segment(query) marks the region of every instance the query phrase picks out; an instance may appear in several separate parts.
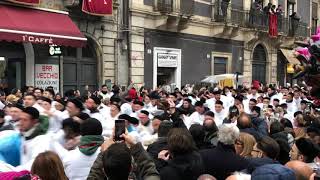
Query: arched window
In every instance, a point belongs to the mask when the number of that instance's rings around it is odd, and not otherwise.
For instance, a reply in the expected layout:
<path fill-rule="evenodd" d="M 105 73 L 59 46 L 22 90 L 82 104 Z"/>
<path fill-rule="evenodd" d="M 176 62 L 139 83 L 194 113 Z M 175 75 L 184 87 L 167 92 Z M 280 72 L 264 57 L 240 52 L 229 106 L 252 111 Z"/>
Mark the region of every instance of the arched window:
<path fill-rule="evenodd" d="M 261 82 L 262 83 L 266 83 L 266 60 L 267 62 L 265 48 L 260 44 L 256 46 L 253 53 L 252 70 L 252 80 L 257 80 Z"/>

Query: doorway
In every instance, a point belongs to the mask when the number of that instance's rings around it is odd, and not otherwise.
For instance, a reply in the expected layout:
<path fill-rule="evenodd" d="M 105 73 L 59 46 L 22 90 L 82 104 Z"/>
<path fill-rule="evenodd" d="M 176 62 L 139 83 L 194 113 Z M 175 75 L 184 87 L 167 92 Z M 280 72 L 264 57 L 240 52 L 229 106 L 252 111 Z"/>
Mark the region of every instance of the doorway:
<path fill-rule="evenodd" d="M 265 48 L 260 44 L 256 46 L 253 53 L 252 70 L 252 80 L 257 80 L 262 83 L 265 84 L 266 82 L 266 74 L 267 58 L 265 50 Z"/>
<path fill-rule="evenodd" d="M 0 89 L 5 91 L 7 95 L 8 94 L 10 93 L 12 89 L 16 88 L 21 89 L 25 87 L 26 81 L 26 70 L 25 51 L 23 45 L 20 43 L 8 42 L 4 41 L 0 41 Z"/>
<path fill-rule="evenodd" d="M 88 90 L 92 92 L 97 90 L 98 86 L 97 56 L 92 46 L 91 47 L 89 41 L 87 46 L 83 48 L 79 48 L 65 47 L 63 51 L 64 55 L 63 60 L 63 90 L 66 91 L 71 89 L 76 90 L 80 90 L 80 92 L 84 92 L 86 89 L 86 85 L 88 88 Z"/>
<path fill-rule="evenodd" d="M 180 88 L 181 86 L 181 49 L 167 48 L 158 47 L 154 47 L 153 62 L 153 89 L 154 89 L 160 86 L 170 86 L 172 90 L 173 89 L 177 87 Z"/>

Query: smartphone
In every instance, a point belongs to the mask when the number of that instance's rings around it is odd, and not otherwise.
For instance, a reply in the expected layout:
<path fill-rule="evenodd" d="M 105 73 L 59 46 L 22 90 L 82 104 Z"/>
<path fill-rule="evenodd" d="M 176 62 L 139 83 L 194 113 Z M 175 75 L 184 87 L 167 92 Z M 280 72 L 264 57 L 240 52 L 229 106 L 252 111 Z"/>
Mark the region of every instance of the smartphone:
<path fill-rule="evenodd" d="M 125 140 L 119 136 L 121 136 L 121 135 L 125 133 L 125 120 L 115 120 L 115 133 L 114 140 L 116 141 L 120 141 Z"/>

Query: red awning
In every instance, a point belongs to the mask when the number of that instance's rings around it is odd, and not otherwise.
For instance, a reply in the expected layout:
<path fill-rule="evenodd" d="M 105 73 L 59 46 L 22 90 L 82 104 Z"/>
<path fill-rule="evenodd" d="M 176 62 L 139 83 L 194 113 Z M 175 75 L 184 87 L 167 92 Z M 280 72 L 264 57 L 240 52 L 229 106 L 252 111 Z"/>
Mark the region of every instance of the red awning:
<path fill-rule="evenodd" d="M 87 40 L 77 27 L 72 21 L 69 17 L 67 13 L 52 12 L 41 10 L 0 4 L 0 40 L 23 42 L 39 43 L 44 44 L 52 44 L 66 46 L 79 47 L 83 47 Z"/>

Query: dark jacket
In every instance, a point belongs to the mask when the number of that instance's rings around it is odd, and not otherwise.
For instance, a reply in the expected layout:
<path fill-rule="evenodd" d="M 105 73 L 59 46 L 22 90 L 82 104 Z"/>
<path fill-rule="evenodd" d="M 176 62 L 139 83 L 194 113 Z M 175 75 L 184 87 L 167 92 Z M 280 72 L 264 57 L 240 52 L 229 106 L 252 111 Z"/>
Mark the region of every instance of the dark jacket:
<path fill-rule="evenodd" d="M 182 106 L 182 108 L 181 106 L 178 110 L 180 114 L 184 114 L 188 116 L 190 116 L 194 111 L 195 113 L 195 110 L 192 106 L 188 108 L 187 109 Z"/>
<path fill-rule="evenodd" d="M 156 141 L 148 146 L 147 151 L 149 154 L 153 159 L 155 163 L 156 167 L 158 171 L 162 168 L 167 165 L 167 162 L 161 159 L 158 159 L 158 155 L 160 151 L 169 149 L 167 147 L 167 138 L 165 137 L 159 137 Z"/>
<path fill-rule="evenodd" d="M 254 128 L 251 127 L 251 128 L 240 129 L 240 132 L 242 132 L 250 134 L 250 135 L 255 136 L 253 137 L 257 140 L 255 141 L 258 141 L 264 136 Z"/>
<path fill-rule="evenodd" d="M 234 172 L 236 171 L 240 171 L 247 168 L 249 164 L 249 162 L 245 159 L 239 156 L 235 153 L 235 150 L 233 145 L 225 145 L 219 142 L 218 143 L 217 148 L 200 151 L 200 153 L 204 162 L 205 168 L 205 173 L 208 174 L 212 175 L 218 179 L 219 180 L 223 180 L 225 179 Z"/>
<path fill-rule="evenodd" d="M 160 173 L 161 179 L 166 180 L 196 180 L 204 171 L 203 162 L 199 153 L 198 152 L 194 152 L 189 154 L 183 155 L 179 155 L 168 161 L 168 165 L 165 167 L 161 169 Z"/>
<path fill-rule="evenodd" d="M 266 122 L 263 118 L 260 118 L 252 117 L 252 123 L 260 134 L 263 136 L 267 136 L 268 134 L 268 126 Z"/>
<path fill-rule="evenodd" d="M 134 160 L 137 165 L 137 170 L 135 173 L 135 175 L 140 178 L 138 179 L 149 180 L 160 180 L 160 177 L 158 171 L 157 171 L 154 163 L 151 158 L 144 149 L 141 143 L 139 143 L 131 147 L 131 154 Z M 97 158 L 92 167 L 88 176 L 87 180 L 103 180 L 107 179 L 104 174 L 103 169 L 102 154 L 104 153 L 100 153 Z"/>
<path fill-rule="evenodd" d="M 255 169 L 261 166 L 268 164 L 279 164 L 279 162 L 275 160 L 273 160 L 269 158 L 265 157 L 266 158 L 254 158 L 248 159 L 249 161 L 249 165 L 247 169 L 247 173 L 251 174 Z"/>

